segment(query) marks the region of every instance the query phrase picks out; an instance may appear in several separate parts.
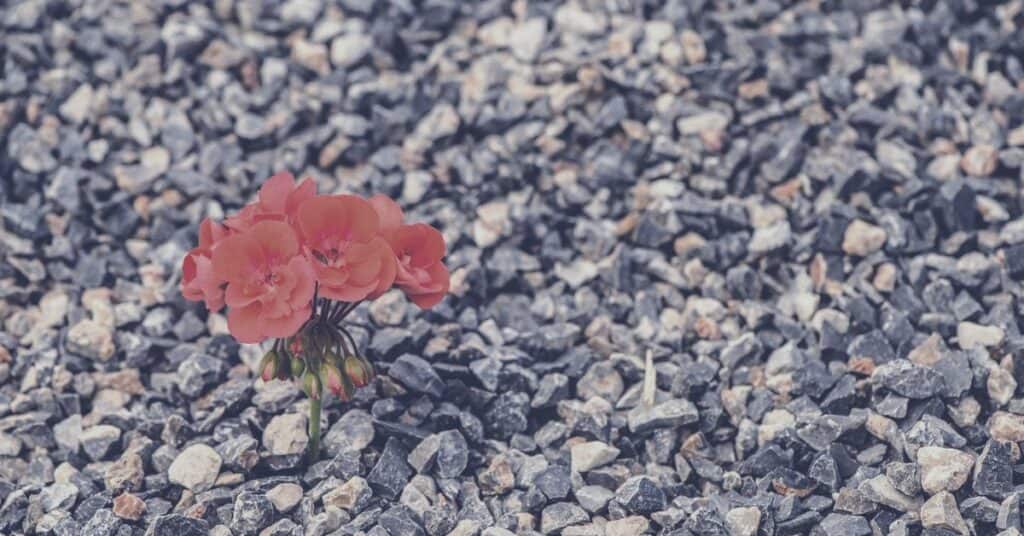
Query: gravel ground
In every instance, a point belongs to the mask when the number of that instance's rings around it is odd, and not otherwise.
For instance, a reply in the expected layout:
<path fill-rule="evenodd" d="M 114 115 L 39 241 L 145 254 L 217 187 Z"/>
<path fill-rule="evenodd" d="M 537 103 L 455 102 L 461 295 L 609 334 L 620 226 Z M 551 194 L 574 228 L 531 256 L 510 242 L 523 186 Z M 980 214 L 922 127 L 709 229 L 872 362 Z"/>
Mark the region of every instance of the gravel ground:
<path fill-rule="evenodd" d="M 1019 323 L 1024 271 L 1024 1 L 961 0 L 737 3 L 700 0 L 576 0 L 561 2 L 426 0 L 159 0 L 14 0 L 0 8 L 0 534 L 112 535 L 625 536 L 641 535 L 1021 535 L 1024 417 L 1024 340 Z M 352 403 L 326 407 L 323 458 L 311 467 L 302 462 L 307 405 L 294 385 L 253 381 L 260 347 L 239 347 L 226 333 L 225 319 L 181 298 L 179 264 L 204 216 L 223 217 L 250 199 L 262 180 L 281 169 L 315 177 L 322 191 L 384 192 L 398 198 L 412 218 L 441 227 L 449 244 L 453 295 L 427 313 L 391 293 L 355 315 L 361 345 L 384 373 Z"/>

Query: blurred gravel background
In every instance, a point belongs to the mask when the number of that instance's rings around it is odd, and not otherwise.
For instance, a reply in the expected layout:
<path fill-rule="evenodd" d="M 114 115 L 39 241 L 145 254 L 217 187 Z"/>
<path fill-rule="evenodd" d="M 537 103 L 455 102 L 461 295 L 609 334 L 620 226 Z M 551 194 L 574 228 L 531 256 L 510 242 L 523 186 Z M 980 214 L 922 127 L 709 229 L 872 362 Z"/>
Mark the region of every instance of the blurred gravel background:
<path fill-rule="evenodd" d="M 827 535 L 1021 535 L 1024 347 L 1020 326 L 1024 269 L 1024 3 L 975 0 L 748 2 L 704 1 L 217 0 L 209 1 L 7 0 L 0 13 L 0 533 L 88 536 L 295 535 L 440 536 Z M 304 467 L 306 403 L 292 384 L 254 382 L 252 368 L 262 349 L 234 344 L 222 318 L 181 299 L 179 264 L 204 216 L 221 217 L 249 200 L 264 178 L 281 169 L 315 177 L 322 191 L 385 192 L 446 233 L 453 295 L 428 313 L 391 294 L 358 313 L 360 343 L 385 373 L 352 404 L 327 407 L 322 462 Z"/>

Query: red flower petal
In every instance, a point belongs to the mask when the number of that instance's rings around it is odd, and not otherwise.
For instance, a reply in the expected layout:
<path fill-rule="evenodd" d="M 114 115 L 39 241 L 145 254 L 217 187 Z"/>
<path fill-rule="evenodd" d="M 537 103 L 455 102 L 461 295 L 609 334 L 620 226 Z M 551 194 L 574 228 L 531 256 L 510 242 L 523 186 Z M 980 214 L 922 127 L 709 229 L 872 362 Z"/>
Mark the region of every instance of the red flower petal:
<path fill-rule="evenodd" d="M 430 284 L 411 288 L 403 288 L 410 300 L 422 309 L 428 309 L 439 303 L 448 292 L 450 285 L 450 276 L 446 267 L 441 263 L 437 263 L 429 268 Z"/>
<path fill-rule="evenodd" d="M 311 178 L 307 178 L 300 183 L 288 196 L 285 210 L 288 216 L 293 219 L 297 216 L 299 206 L 306 201 L 316 196 L 316 184 Z"/>
<path fill-rule="evenodd" d="M 209 218 L 205 218 L 200 224 L 199 233 L 199 248 L 208 250 L 220 240 L 227 236 L 229 232 L 228 228 L 214 221 Z"/>
<path fill-rule="evenodd" d="M 378 275 L 377 286 L 368 297 L 373 300 L 387 291 L 394 283 L 397 275 L 398 265 L 395 255 L 390 245 L 386 243 L 383 239 L 378 239 L 373 242 L 376 250 L 376 253 L 381 263 L 381 269 Z"/>
<path fill-rule="evenodd" d="M 396 254 L 400 259 L 405 255 L 409 255 L 412 266 L 425 267 L 440 261 L 445 255 L 446 245 L 442 234 L 436 229 L 426 224 L 419 223 L 415 224 L 402 226 L 396 234 Z"/>
<path fill-rule="evenodd" d="M 394 200 L 387 196 L 382 194 L 378 194 L 370 197 L 369 202 L 373 207 L 379 218 L 381 231 L 386 233 L 396 230 L 403 224 L 404 216 L 402 209 Z"/>
<path fill-rule="evenodd" d="M 312 313 L 312 308 L 308 306 L 302 309 L 297 309 L 285 316 L 270 318 L 263 318 L 261 327 L 265 336 L 277 338 L 284 338 L 295 334 L 298 330 L 310 317 Z"/>
<path fill-rule="evenodd" d="M 300 251 L 296 233 L 290 225 L 284 222 L 276 221 L 261 221 L 253 226 L 249 232 L 254 238 L 261 249 L 266 261 L 273 265 L 284 262 L 296 255 Z"/>
<path fill-rule="evenodd" d="M 231 308 L 228 312 L 228 328 L 232 335 L 241 343 L 258 343 L 267 337 L 261 332 L 259 319 L 261 307 L 258 303 L 254 303 L 247 307 Z"/>
<path fill-rule="evenodd" d="M 309 304 L 312 300 L 315 290 L 316 278 L 315 273 L 309 260 L 303 256 L 297 256 L 292 258 L 288 265 L 288 271 L 295 279 L 295 285 L 288 300 L 292 308 L 299 309 Z"/>
<path fill-rule="evenodd" d="M 259 194 L 259 203 L 265 211 L 281 214 L 285 213 L 287 208 L 288 198 L 295 186 L 294 176 L 288 172 L 279 172 L 266 181 L 260 189 Z"/>
<path fill-rule="evenodd" d="M 213 251 L 213 266 L 216 276 L 228 282 L 239 282 L 244 283 L 253 276 L 258 267 L 262 265 L 265 257 L 261 246 L 252 233 L 248 232 L 227 237 L 221 241 Z"/>
<path fill-rule="evenodd" d="M 337 196 L 318 196 L 304 202 L 299 208 L 296 218 L 304 243 L 314 249 L 325 246 L 328 242 L 348 241 L 367 242 L 378 232 L 379 225 L 376 213 L 368 202 L 356 196 L 347 195 Z"/>
<path fill-rule="evenodd" d="M 224 295 L 225 303 L 232 308 L 242 307 L 246 307 L 260 299 L 260 293 L 250 291 L 251 286 L 244 283 L 235 282 L 228 284 Z"/>

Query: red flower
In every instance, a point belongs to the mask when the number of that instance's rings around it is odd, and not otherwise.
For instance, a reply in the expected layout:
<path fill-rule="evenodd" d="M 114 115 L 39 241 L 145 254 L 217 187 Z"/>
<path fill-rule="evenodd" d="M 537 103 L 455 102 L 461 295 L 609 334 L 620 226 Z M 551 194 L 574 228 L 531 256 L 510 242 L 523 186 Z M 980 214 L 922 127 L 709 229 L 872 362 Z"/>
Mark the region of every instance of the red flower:
<path fill-rule="evenodd" d="M 225 224 L 235 230 L 242 230 L 250 227 L 257 222 L 269 220 L 294 222 L 299 206 L 304 202 L 316 196 L 316 186 L 312 179 L 308 178 L 297 185 L 292 174 L 288 172 L 281 172 L 268 179 L 261 188 L 256 201 L 244 207 L 234 216 L 226 220 Z"/>
<path fill-rule="evenodd" d="M 237 340 L 244 343 L 259 342 L 268 337 L 282 338 L 294 335 L 311 315 L 311 303 L 315 287 L 315 275 L 309 261 L 301 252 L 299 241 L 290 225 L 277 221 L 260 221 L 247 230 L 223 239 L 214 249 L 212 258 L 215 275 L 227 282 L 225 302 L 229 307 L 228 328 Z"/>
<path fill-rule="evenodd" d="M 298 211 L 297 220 L 304 244 L 310 255 L 320 286 L 320 294 L 331 299 L 351 302 L 380 295 L 392 285 L 395 277 L 395 260 L 387 243 L 379 234 L 378 218 L 372 206 L 364 199 L 351 195 L 317 196 L 303 203 Z"/>
<path fill-rule="evenodd" d="M 402 289 L 410 299 L 421 308 L 428 309 L 440 302 L 449 289 L 450 283 L 449 273 L 443 262 L 446 248 L 443 236 L 437 229 L 422 223 L 407 225 L 403 223 L 404 215 L 400 207 L 389 197 L 379 194 L 371 197 L 370 202 L 376 211 L 381 222 L 381 232 L 391 247 L 397 262 L 395 285 Z"/>
<path fill-rule="evenodd" d="M 392 241 L 392 246 L 398 261 L 398 271 L 395 282 L 417 306 L 426 309 L 430 308 L 440 302 L 448 291 L 450 283 L 448 270 L 442 262 L 446 249 L 443 237 L 438 230 L 426 224 L 419 223 L 400 227 L 396 232 Z"/>
<path fill-rule="evenodd" d="M 211 258 L 214 245 L 231 233 L 225 226 L 206 218 L 200 225 L 199 236 L 199 246 L 190 251 L 183 260 L 182 271 L 181 292 L 186 299 L 193 301 L 204 301 L 208 309 L 216 312 L 224 306 L 224 296 L 223 281 L 215 275 Z"/>

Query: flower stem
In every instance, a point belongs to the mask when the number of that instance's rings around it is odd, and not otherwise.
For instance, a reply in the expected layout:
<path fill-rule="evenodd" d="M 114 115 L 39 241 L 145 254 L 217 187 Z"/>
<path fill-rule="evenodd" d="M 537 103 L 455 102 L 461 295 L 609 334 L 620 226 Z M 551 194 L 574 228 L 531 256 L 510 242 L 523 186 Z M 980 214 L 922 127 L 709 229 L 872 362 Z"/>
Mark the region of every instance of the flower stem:
<path fill-rule="evenodd" d="M 313 465 L 319 458 L 320 436 L 320 425 L 321 403 L 321 399 L 309 399 L 310 404 L 308 430 L 309 439 L 307 455 L 309 465 Z"/>

